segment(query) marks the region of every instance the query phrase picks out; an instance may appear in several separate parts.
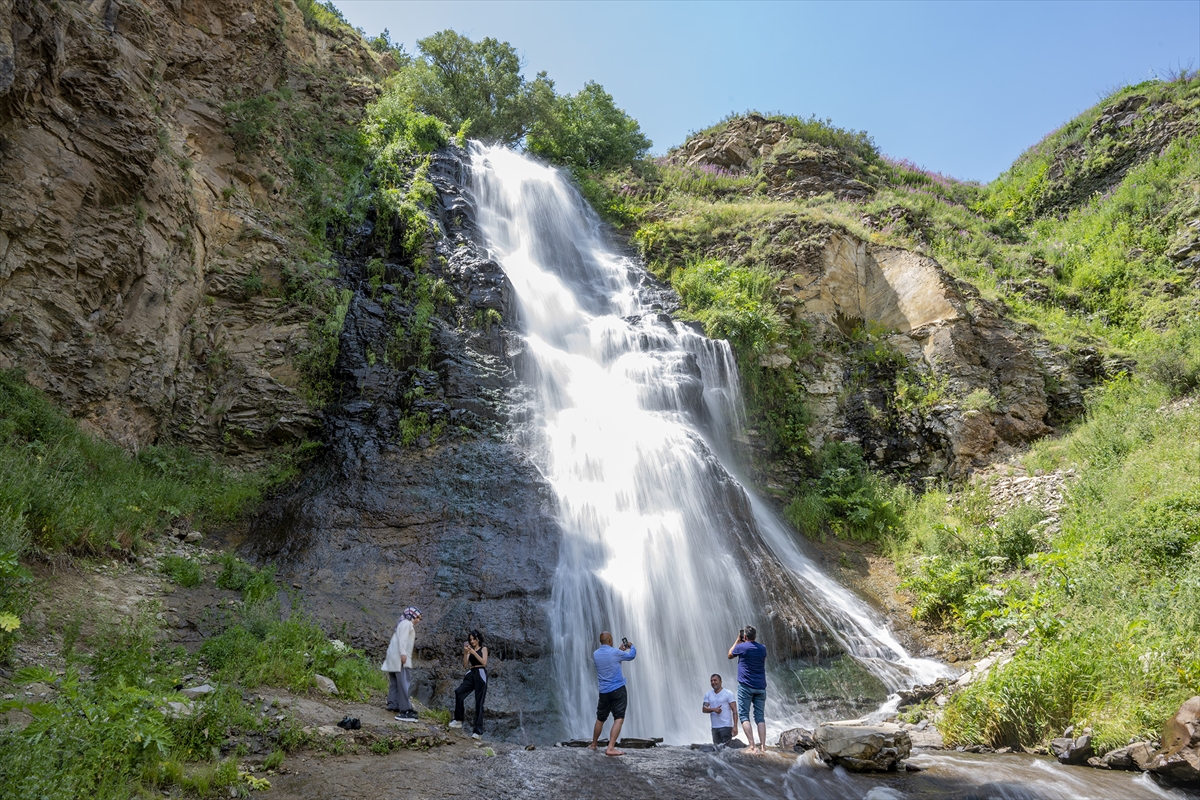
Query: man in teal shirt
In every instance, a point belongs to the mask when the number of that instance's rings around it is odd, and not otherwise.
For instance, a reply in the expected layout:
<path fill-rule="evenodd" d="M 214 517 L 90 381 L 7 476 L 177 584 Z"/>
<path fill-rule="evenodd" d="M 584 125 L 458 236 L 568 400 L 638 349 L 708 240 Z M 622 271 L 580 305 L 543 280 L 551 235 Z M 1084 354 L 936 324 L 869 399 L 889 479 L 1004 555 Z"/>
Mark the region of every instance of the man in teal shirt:
<path fill-rule="evenodd" d="M 597 708 L 597 720 L 594 726 L 593 737 L 589 749 L 595 750 L 604 724 L 610 714 L 614 719 L 605 753 L 609 756 L 625 755 L 616 746 L 625 716 L 627 701 L 626 683 L 621 668 L 621 662 L 633 660 L 636 656 L 636 648 L 625 639 L 619 649 L 614 647 L 611 632 L 605 631 L 599 636 L 601 645 L 592 655 L 596 667 L 599 691 L 599 700 Z"/>

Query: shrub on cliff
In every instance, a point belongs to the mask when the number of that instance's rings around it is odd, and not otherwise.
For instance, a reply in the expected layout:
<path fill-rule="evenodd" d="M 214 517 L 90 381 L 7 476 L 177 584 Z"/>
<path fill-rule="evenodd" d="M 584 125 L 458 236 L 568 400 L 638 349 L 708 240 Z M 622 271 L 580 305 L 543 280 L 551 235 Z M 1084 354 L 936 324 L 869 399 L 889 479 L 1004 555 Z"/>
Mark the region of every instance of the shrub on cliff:
<path fill-rule="evenodd" d="M 393 79 L 393 89 L 417 111 L 437 117 L 456 130 L 469 121 L 473 135 L 480 139 L 512 145 L 518 143 L 525 135 L 541 107 L 553 98 L 553 83 L 542 72 L 532 81 L 527 81 L 521 74 L 523 64 L 513 45 L 489 37 L 477 42 L 452 30 L 444 30 L 417 41 L 419 55 Z"/>
<path fill-rule="evenodd" d="M 526 144 L 529 152 L 580 170 L 609 169 L 626 165 L 643 156 L 651 146 L 651 141 L 644 136 L 637 121 L 615 105 L 613 98 L 598 83 L 588 82 L 577 94 L 556 97 L 550 107 L 535 120 L 528 134 Z"/>

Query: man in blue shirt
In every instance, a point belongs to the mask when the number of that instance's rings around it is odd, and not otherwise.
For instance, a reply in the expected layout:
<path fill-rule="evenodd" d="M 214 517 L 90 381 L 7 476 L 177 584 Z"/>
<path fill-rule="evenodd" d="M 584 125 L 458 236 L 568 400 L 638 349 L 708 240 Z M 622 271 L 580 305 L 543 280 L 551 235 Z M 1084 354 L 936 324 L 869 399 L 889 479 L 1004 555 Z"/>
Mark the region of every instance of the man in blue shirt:
<path fill-rule="evenodd" d="M 597 720 L 594 726 L 593 737 L 589 749 L 595 750 L 604 724 L 611 712 L 614 720 L 605 753 L 609 756 L 625 755 L 615 747 L 623 724 L 627 703 L 627 689 L 620 664 L 624 661 L 632 661 L 636 656 L 636 648 L 625 639 L 619 649 L 614 647 L 611 632 L 604 631 L 600 636 L 601 645 L 593 654 L 599 686 L 599 700 L 597 708 Z"/>
<path fill-rule="evenodd" d="M 750 710 L 752 705 L 759 738 L 758 753 L 765 753 L 765 736 L 766 730 L 764 714 L 766 686 L 765 660 L 767 653 L 766 647 L 756 642 L 757 631 L 753 626 L 747 625 L 728 652 L 728 659 L 739 658 L 737 703 L 739 719 L 746 734 L 748 745 L 753 749 L 754 741 L 750 720 Z"/>

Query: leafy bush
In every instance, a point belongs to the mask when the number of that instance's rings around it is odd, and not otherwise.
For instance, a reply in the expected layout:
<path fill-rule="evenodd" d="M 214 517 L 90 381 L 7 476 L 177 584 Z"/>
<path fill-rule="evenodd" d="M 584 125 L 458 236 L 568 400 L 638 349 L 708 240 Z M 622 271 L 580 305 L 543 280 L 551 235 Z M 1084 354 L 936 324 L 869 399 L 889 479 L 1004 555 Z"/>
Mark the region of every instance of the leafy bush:
<path fill-rule="evenodd" d="M 342 696 L 352 699 L 365 699 L 371 691 L 386 688 L 383 673 L 359 651 L 331 641 L 315 621 L 295 614 L 285 620 L 279 619 L 278 605 L 251 603 L 240 620 L 229 626 L 219 635 L 206 640 L 201 647 L 201 655 L 223 680 L 239 683 L 249 688 L 261 685 L 281 686 L 302 693 L 315 685 L 314 674 L 321 674 L 334 679 Z"/>
<path fill-rule="evenodd" d="M 185 588 L 197 587 L 202 581 L 202 573 L 199 564 L 190 558 L 172 555 L 163 559 L 162 570 L 173 582 Z"/>
<path fill-rule="evenodd" d="M 1166 386 L 1173 396 L 1180 397 L 1200 388 L 1200 325 L 1194 324 L 1165 332 L 1155 331 L 1141 347 L 1138 356 L 1139 365 L 1150 377 Z"/>
<path fill-rule="evenodd" d="M 476 42 L 451 30 L 444 30 L 417 41 L 419 56 L 396 76 L 392 89 L 419 112 L 437 117 L 455 130 L 469 122 L 473 134 L 480 139 L 515 144 L 523 138 L 537 114 L 553 98 L 553 84 L 542 72 L 530 83 L 521 74 L 522 62 L 512 45 L 489 37 Z"/>
<path fill-rule="evenodd" d="M 224 105 L 221 109 L 230 121 L 226 131 L 234 141 L 235 151 L 240 155 L 245 156 L 257 153 L 265 142 L 267 136 L 277 123 L 276 113 L 277 96 L 273 93 L 266 93 Z"/>
<path fill-rule="evenodd" d="M 344 16 L 331 0 L 296 0 L 296 4 L 302 13 L 306 27 L 324 32 L 336 36 L 343 32 L 353 30 Z M 386 39 L 386 29 L 383 35 Z"/>
<path fill-rule="evenodd" d="M 766 355 L 779 339 L 785 324 L 774 302 L 774 287 L 777 277 L 767 270 L 756 267 L 732 267 L 722 261 L 710 259 L 698 262 L 671 274 L 671 282 L 683 302 L 687 316 L 703 323 L 709 336 L 728 340 L 740 354 L 750 357 Z"/>
<path fill-rule="evenodd" d="M 901 507 L 896 501 L 896 490 L 879 477 L 870 473 L 858 445 L 842 442 L 827 442 L 818 453 L 816 460 L 817 477 L 807 482 L 806 492 L 794 498 L 785 510 L 785 516 L 807 536 L 823 536 L 826 525 L 841 537 L 861 540 L 878 540 L 896 531 L 899 525 Z"/>
<path fill-rule="evenodd" d="M 645 154 L 652 144 L 642 133 L 637 121 L 616 106 L 612 97 L 596 82 L 588 82 L 576 95 L 556 96 L 549 111 L 541 115 L 532 125 L 525 142 L 528 151 L 558 163 L 581 170 L 610 169 L 628 165 Z"/>
<path fill-rule="evenodd" d="M 58 693 L 51 700 L 0 702 L 0 711 L 17 708 L 28 712 L 32 722 L 22 730 L 7 728 L 0 730 L 0 794 L 7 798 L 110 798 L 123 800 L 145 790 L 178 787 L 194 790 L 177 758 L 212 758 L 216 744 L 231 732 L 255 730 L 261 725 L 242 701 L 238 691 L 222 687 L 206 699 L 192 701 L 196 711 L 191 716 L 168 716 L 166 703 L 183 699 L 170 688 L 180 681 L 180 650 L 156 644 L 152 626 L 129 618 L 118 625 L 102 625 L 94 638 L 95 654 L 88 658 L 67 647 L 63 654 L 69 662 L 61 675 L 40 667 L 25 668 L 14 675 L 16 683 L 42 682 L 54 684 Z M 238 779 L 235 767 L 231 778 L 215 785 L 226 787 Z M 91 679 L 82 677 L 85 668 Z"/>
<path fill-rule="evenodd" d="M 224 553 L 220 559 L 223 567 L 215 582 L 217 587 L 241 592 L 246 603 L 257 603 L 273 599 L 277 593 L 278 589 L 275 583 L 275 565 L 268 565 L 261 569 L 256 569 L 231 553 Z"/>

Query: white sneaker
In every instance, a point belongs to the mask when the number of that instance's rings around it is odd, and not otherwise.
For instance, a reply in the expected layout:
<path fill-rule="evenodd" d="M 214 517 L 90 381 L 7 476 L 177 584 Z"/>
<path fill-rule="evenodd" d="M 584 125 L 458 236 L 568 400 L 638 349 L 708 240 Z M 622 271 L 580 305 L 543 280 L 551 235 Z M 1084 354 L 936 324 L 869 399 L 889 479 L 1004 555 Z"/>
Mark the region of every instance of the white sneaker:
<path fill-rule="evenodd" d="M 475 740 L 481 740 L 481 734 L 477 733 L 473 733 L 471 738 Z"/>
<path fill-rule="evenodd" d="M 453 729 L 462 728 L 463 724 L 461 721 L 456 720 L 452 720 L 449 724 L 449 728 Z"/>

